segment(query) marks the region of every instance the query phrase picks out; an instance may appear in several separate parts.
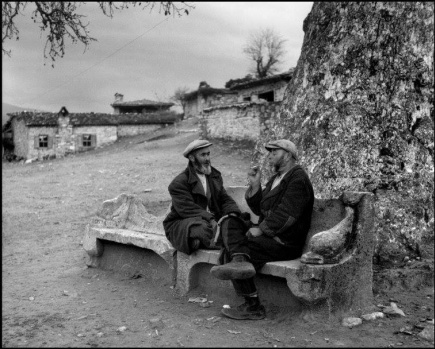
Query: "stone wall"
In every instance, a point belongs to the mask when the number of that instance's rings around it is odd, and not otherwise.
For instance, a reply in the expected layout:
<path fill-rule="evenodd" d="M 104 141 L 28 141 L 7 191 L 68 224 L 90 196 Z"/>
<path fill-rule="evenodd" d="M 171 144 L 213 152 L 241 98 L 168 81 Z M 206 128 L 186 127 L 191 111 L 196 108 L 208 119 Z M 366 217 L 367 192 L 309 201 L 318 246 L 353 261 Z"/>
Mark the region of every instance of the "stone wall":
<path fill-rule="evenodd" d="M 105 144 L 114 143 L 117 139 L 117 125 L 107 125 L 105 126 L 78 126 L 74 127 L 73 132 L 78 135 L 85 134 L 96 134 L 96 147 L 99 147 Z"/>
<path fill-rule="evenodd" d="M 117 141 L 118 137 L 128 136 L 132 136 L 156 130 L 165 126 L 165 124 L 121 125 L 74 126 L 70 123 L 70 117 L 59 115 L 58 120 L 58 126 L 26 126 L 24 120 L 12 119 L 13 136 L 13 140 L 15 147 L 14 153 L 19 157 L 27 159 L 37 158 L 41 160 L 51 157 L 62 157 L 75 152 L 92 149 L 97 148 L 105 144 L 109 144 Z M 40 135 L 45 135 L 49 136 L 49 147 L 41 149 L 35 146 L 35 137 Z M 96 142 L 88 149 L 82 146 L 82 134 L 87 134 L 92 135 L 92 142 Z"/>
<path fill-rule="evenodd" d="M 198 114 L 198 104 L 197 99 L 193 99 L 195 100 L 191 100 L 187 101 L 184 110 L 184 117 L 185 119 L 197 116 Z"/>
<path fill-rule="evenodd" d="M 224 93 L 226 94 L 222 93 L 221 94 L 217 94 L 211 95 L 206 98 L 205 103 L 203 106 L 204 108 L 211 107 L 221 106 L 231 104 L 237 103 L 238 99 L 238 97 L 237 93 L 232 94 Z"/>
<path fill-rule="evenodd" d="M 221 106 L 237 103 L 238 97 L 237 93 L 232 94 L 224 93 L 216 93 L 218 94 L 213 94 L 206 96 L 199 94 L 195 99 L 187 100 L 184 110 L 184 116 L 186 119 L 192 117 L 199 116 L 203 109 L 212 107 Z"/>
<path fill-rule="evenodd" d="M 163 125 L 157 124 L 150 124 L 146 125 L 118 125 L 118 129 L 117 133 L 118 137 L 130 136 L 134 136 L 140 134 L 153 131 L 163 127 Z"/>
<path fill-rule="evenodd" d="M 271 102 L 269 103 L 242 103 L 204 109 L 201 116 L 201 131 L 203 137 L 227 139 L 245 141 L 256 141 L 262 133 L 267 131 L 269 127 L 269 120 L 276 117 L 281 104 L 277 102 Z"/>
<path fill-rule="evenodd" d="M 26 154 L 22 156 L 27 159 L 37 158 L 41 160 L 41 159 L 53 156 L 55 156 L 55 138 L 57 127 L 39 127 L 31 126 L 33 127 L 28 127 L 27 140 L 28 145 Z M 35 150 L 35 143 L 34 141 L 35 137 L 41 135 L 47 135 L 53 140 L 53 144 L 51 148 L 44 149 L 36 148 Z"/>
<path fill-rule="evenodd" d="M 58 119 L 58 124 L 59 126 L 56 133 L 54 144 L 53 142 L 54 153 L 56 157 L 62 157 L 70 153 L 73 153 L 77 151 L 78 144 L 77 143 L 77 137 L 73 131 L 73 127 L 70 123 L 70 118 L 67 116 L 62 116 L 60 115 Z"/>
<path fill-rule="evenodd" d="M 25 123 L 21 120 L 22 121 L 17 121 L 16 119 L 12 119 L 13 138 L 14 148 L 14 154 L 19 157 L 26 158 L 27 156 L 29 144 L 28 146 L 28 130 L 24 124 Z"/>

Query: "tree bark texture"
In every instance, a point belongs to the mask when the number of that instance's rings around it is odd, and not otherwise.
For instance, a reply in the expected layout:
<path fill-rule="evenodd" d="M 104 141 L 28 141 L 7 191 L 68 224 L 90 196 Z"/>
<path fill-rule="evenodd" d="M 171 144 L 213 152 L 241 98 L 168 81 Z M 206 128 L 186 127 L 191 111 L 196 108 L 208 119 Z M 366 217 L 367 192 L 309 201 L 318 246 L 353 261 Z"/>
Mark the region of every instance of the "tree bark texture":
<path fill-rule="evenodd" d="M 343 190 L 370 191 L 376 194 L 376 222 L 377 242 L 375 254 L 378 262 L 400 262 L 405 256 L 433 258 L 434 200 L 434 55 L 434 2 L 316 2 L 304 22 L 304 42 L 294 75 L 287 88 L 279 115 L 270 125 L 256 145 L 256 158 L 265 164 L 265 143 L 271 139 L 284 138 L 290 139 L 298 146 L 300 162 L 307 170 L 314 185 L 316 198 L 339 196 Z"/>

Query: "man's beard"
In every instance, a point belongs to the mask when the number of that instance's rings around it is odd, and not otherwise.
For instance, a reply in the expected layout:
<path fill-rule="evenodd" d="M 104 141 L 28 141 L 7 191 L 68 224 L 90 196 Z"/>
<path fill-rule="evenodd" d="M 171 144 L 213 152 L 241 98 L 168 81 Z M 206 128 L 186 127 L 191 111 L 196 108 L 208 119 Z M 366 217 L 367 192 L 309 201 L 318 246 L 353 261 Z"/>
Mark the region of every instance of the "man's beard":
<path fill-rule="evenodd" d="M 210 175 L 211 173 L 211 162 L 205 163 L 204 164 L 202 163 L 195 157 L 194 162 L 194 166 L 196 171 L 201 174 Z"/>
<path fill-rule="evenodd" d="M 275 162 L 275 164 L 273 164 L 273 169 L 275 173 L 278 173 L 283 166 L 285 165 L 284 160 L 284 155 L 282 155 L 280 159 Z"/>

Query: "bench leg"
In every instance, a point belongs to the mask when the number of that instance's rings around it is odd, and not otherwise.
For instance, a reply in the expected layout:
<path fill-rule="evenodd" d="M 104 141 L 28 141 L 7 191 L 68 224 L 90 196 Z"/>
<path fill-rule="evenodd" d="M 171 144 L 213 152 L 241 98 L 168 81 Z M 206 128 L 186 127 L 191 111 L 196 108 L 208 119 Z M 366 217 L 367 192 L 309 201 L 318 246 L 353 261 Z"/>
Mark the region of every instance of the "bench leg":
<path fill-rule="evenodd" d="M 86 262 L 87 265 L 93 267 L 98 267 L 98 263 L 99 257 L 104 253 L 104 247 L 102 243 L 96 236 L 89 227 L 89 225 L 86 226 L 85 234 L 83 240 L 83 248 L 87 253 L 89 257 Z"/>
<path fill-rule="evenodd" d="M 182 295 L 186 294 L 193 288 L 197 286 L 194 281 L 192 277 L 192 270 L 194 266 L 191 261 L 188 255 L 182 252 L 177 251 L 176 255 L 177 263 L 177 271 L 176 290 Z"/>

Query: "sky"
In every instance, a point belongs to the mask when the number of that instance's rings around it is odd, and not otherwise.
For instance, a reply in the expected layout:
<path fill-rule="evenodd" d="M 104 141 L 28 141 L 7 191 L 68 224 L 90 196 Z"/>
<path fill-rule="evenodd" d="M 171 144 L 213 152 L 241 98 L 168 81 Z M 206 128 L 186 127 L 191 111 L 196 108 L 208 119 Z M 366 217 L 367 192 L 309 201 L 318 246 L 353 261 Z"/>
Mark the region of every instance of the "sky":
<path fill-rule="evenodd" d="M 71 113 L 92 112 L 112 113 L 115 92 L 124 94 L 124 101 L 146 99 L 167 102 L 177 88 L 186 87 L 192 91 L 197 89 L 201 81 L 205 81 L 213 88 L 223 88 L 227 80 L 245 77 L 254 63 L 242 53 L 251 33 L 262 28 L 270 28 L 285 40 L 286 52 L 279 73 L 296 66 L 304 39 L 303 22 L 311 10 L 313 2 L 189 2 L 196 7 L 190 10 L 188 15 L 176 16 L 166 16 L 155 7 L 151 13 L 148 8 L 132 7 L 115 13 L 112 19 L 104 16 L 97 4 L 89 2 L 79 7 L 78 12 L 86 16 L 90 35 L 98 40 L 91 43 L 85 51 L 85 45 L 68 43 L 64 57 L 56 59 L 52 68 L 50 58 L 44 59 L 43 53 L 46 37 L 29 17 L 34 4 L 29 4 L 18 20 L 19 40 L 9 40 L 4 43 L 5 48 L 12 50 L 11 57 L 2 54 L 2 101 L 20 107 L 57 113 L 64 105 Z"/>

